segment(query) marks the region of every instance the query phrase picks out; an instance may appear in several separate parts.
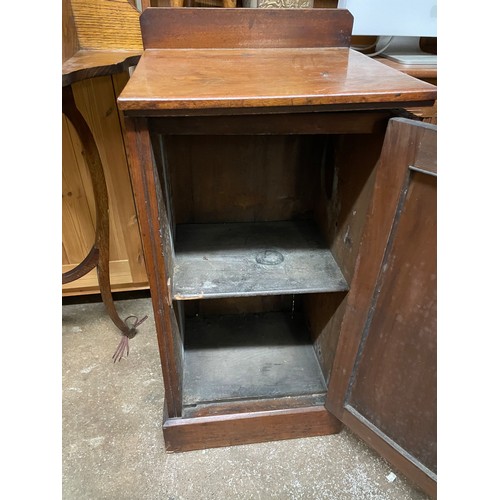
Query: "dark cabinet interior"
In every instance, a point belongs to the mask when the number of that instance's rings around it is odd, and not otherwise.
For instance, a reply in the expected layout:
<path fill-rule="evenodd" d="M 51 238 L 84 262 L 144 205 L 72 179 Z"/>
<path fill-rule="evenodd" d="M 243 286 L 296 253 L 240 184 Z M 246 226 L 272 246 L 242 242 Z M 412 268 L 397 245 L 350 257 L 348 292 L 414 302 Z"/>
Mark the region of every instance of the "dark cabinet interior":
<path fill-rule="evenodd" d="M 382 145 L 383 133 L 374 134 L 196 135 L 152 134 L 163 208 L 169 223 L 161 229 L 166 232 L 167 250 L 171 260 L 171 289 L 183 356 L 182 413 L 192 415 L 209 414 L 212 403 L 218 412 L 221 404 L 240 404 L 247 400 L 258 401 L 261 409 L 275 409 L 281 402 L 291 408 L 307 405 L 323 405 L 339 332 L 343 302 L 347 294 L 365 215 L 373 170 Z M 381 132 L 388 115 L 374 114 Z M 353 176 L 358 188 L 352 192 Z"/>
<path fill-rule="evenodd" d="M 178 134 L 178 120 L 150 118 L 148 125 L 162 255 L 168 277 L 166 291 L 170 302 L 169 337 L 175 352 L 173 369 L 176 381 L 170 394 L 177 404 L 166 406 L 166 415 L 173 425 L 203 416 L 246 415 L 250 412 L 324 408 L 331 371 L 374 185 L 376 167 L 384 143 L 386 126 L 394 111 L 357 112 L 357 134 L 348 114 L 332 115 L 325 123 L 310 116 L 311 125 L 298 130 L 288 115 L 273 117 L 275 129 L 268 124 L 265 133 L 255 133 L 262 118 L 250 115 L 238 117 L 236 127 L 230 127 L 231 117 L 227 118 L 225 128 L 206 117 L 204 129 L 199 129 L 199 117 L 184 117 Z M 168 447 L 183 449 L 207 445 L 203 438 L 197 443 L 176 442 L 167 427 Z M 317 432 L 324 433 L 334 432 L 335 418 Z M 290 437 L 284 427 L 281 438 Z"/>

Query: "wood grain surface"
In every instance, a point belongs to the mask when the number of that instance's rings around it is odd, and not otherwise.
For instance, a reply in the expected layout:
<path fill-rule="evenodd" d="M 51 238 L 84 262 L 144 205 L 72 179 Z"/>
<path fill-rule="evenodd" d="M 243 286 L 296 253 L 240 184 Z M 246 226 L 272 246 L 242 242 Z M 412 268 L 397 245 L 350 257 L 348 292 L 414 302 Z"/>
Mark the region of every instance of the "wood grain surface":
<path fill-rule="evenodd" d="M 168 420 L 164 423 L 163 430 L 167 451 L 183 451 L 253 443 L 268 441 L 333 434 L 339 432 L 341 428 L 341 423 L 323 407 L 310 407 L 225 415 L 213 415 L 206 417 L 175 419 Z"/>
<path fill-rule="evenodd" d="M 145 49 L 188 48 L 225 48 L 318 47 L 349 47 L 353 21 L 351 14 L 345 10 L 321 9 L 309 10 L 306 16 L 299 9 L 247 9 L 187 8 L 179 9 L 157 8 L 144 11 L 140 19 L 142 35 Z"/>
<path fill-rule="evenodd" d="M 374 193 L 367 215 L 343 321 L 327 397 L 326 406 L 355 432 L 395 466 L 433 497 L 436 491 L 435 459 L 436 329 L 436 198 L 436 127 L 413 120 L 398 118 L 390 120 L 376 175 Z"/>
<path fill-rule="evenodd" d="M 373 333 L 367 337 L 359 362 L 348 403 L 362 414 L 378 428 L 434 473 L 437 469 L 436 400 L 437 383 L 436 360 L 437 299 L 436 294 L 436 177 L 414 171 L 410 176 L 409 186 L 401 201 L 404 206 L 390 235 L 392 245 L 382 264 L 385 270 L 376 286 L 380 290 L 375 311 L 370 319 L 370 329 Z"/>
<path fill-rule="evenodd" d="M 376 167 L 383 142 L 388 113 L 379 128 L 371 134 L 349 134 L 329 138 L 325 151 L 322 182 L 323 188 L 316 198 L 314 210 L 314 218 L 329 244 L 330 248 L 348 283 L 352 280 L 366 217 L 373 191 Z M 305 304 L 314 337 L 315 348 L 323 369 L 325 379 L 329 379 L 347 301 L 346 294 L 330 294 L 321 296 L 306 297 Z"/>
<path fill-rule="evenodd" d="M 98 147 L 105 175 L 109 200 L 110 240 L 110 277 L 113 291 L 135 288 L 142 289 L 148 286 L 139 230 L 128 172 L 128 165 L 116 101 L 116 97 L 128 80 L 128 73 L 112 76 L 106 76 L 75 83 L 73 87 L 76 103 L 89 125 Z M 67 272 L 84 259 L 93 244 L 95 227 L 95 212 L 94 195 L 86 162 L 82 152 L 81 141 L 70 123 L 63 116 L 62 137 L 62 175 L 63 179 L 62 194 L 62 214 L 63 272 Z M 63 285 L 63 295 L 74 295 L 99 292 L 96 271 L 92 272 L 76 281 Z"/>
<path fill-rule="evenodd" d="M 370 120 L 368 111 L 432 104 L 436 97 L 436 88 L 349 49 L 352 18 L 343 11 L 292 9 L 148 9 L 141 18 L 145 51 L 131 79 L 117 101 L 125 115 L 132 177 L 143 237 L 165 384 L 166 419 L 163 426 L 167 451 L 178 451 L 332 433 L 341 429 L 338 420 L 321 405 L 293 407 L 269 406 L 262 400 L 277 401 L 290 392 L 294 398 L 318 397 L 318 386 L 310 383 L 310 390 L 294 392 L 290 383 L 282 393 L 279 385 L 252 387 L 251 370 L 237 370 L 248 359 L 229 344 L 239 326 L 232 324 L 227 311 L 236 307 L 234 295 L 226 302 L 216 298 L 224 316 L 206 328 L 194 328 L 197 338 L 189 339 L 189 331 L 204 306 L 176 300 L 171 291 L 177 256 L 173 247 L 181 222 L 190 224 L 276 221 L 314 218 L 348 282 L 357 278 L 355 265 L 362 251 L 361 238 L 374 187 L 374 172 L 385 129 L 383 112 Z M 345 328 L 345 315 L 354 317 L 351 293 L 313 295 L 299 300 L 311 337 L 306 344 L 320 381 L 328 373 L 340 330 Z M 316 135 L 306 133 L 294 118 L 287 131 L 287 117 L 302 114 L 313 123 L 317 112 L 322 112 Z M 267 367 L 280 346 L 261 344 L 270 348 L 256 356 L 256 367 L 277 374 L 280 368 Z M 242 338 L 245 348 L 259 340 L 259 323 L 249 326 L 250 321 L 238 323 L 244 325 Z M 184 380 L 191 392 L 180 386 L 187 358 L 182 359 L 182 338 L 194 359 Z M 336 123 L 330 116 L 347 110 L 360 117 L 359 129 L 347 118 L 344 131 L 341 127 L 343 112 Z M 271 311 L 279 302 L 247 301 L 244 305 Z M 374 279 L 371 251 L 365 248 L 366 278 Z M 225 347 L 237 354 L 224 373 Z M 264 135 L 244 135 L 246 123 L 254 133 L 261 119 Z M 216 115 L 236 116 L 234 131 Z M 211 340 L 213 329 L 224 325 L 222 339 Z M 266 130 L 264 124 L 269 114 L 279 114 L 282 122 L 275 118 Z M 353 133 L 327 140 L 331 131 Z M 169 121 L 149 121 L 151 117 L 180 117 Z M 189 411 L 184 413 L 182 393 L 189 398 Z M 330 384 L 329 398 L 338 397 L 337 387 Z M 209 350 L 217 349 L 216 355 L 201 359 Z M 245 398 L 237 402 L 239 394 L 251 400 L 245 409 Z M 192 121 L 188 120 L 205 114 L 212 116 Z M 175 134 L 176 123 L 181 124 L 180 135 Z M 387 215 L 388 207 L 381 209 L 381 217 Z M 214 116 L 214 134 L 210 128 Z"/>
<path fill-rule="evenodd" d="M 199 135 L 195 136 L 175 136 L 165 137 L 164 150 L 168 152 L 168 165 L 175 223 L 215 223 L 269 221 L 281 221 L 311 218 L 312 209 L 319 190 L 321 149 L 316 147 L 317 141 L 312 136 L 230 136 Z"/>
<path fill-rule="evenodd" d="M 138 11 L 128 0 L 63 0 L 62 33 L 63 62 L 62 69 L 62 82 L 63 86 L 88 78 L 113 74 L 125 71 L 131 66 L 136 64 L 143 50 Z"/>
<path fill-rule="evenodd" d="M 160 223 L 166 219 L 165 208 L 154 162 L 146 119 L 132 119 L 125 117 L 125 130 L 130 173 L 143 244 L 145 261 L 150 287 L 165 391 L 164 412 L 167 417 L 180 417 L 182 413 L 182 335 L 172 306 L 169 273 L 171 260 L 167 252 L 170 247 Z"/>
<path fill-rule="evenodd" d="M 62 14 L 61 18 L 62 22 L 62 62 L 63 62 L 72 57 L 80 48 L 76 27 L 74 19 L 70 0 L 63 0 L 62 5 Z"/>
<path fill-rule="evenodd" d="M 70 58 L 64 61 L 62 68 L 62 85 L 65 86 L 85 79 L 125 72 L 130 67 L 138 63 L 143 50 L 102 50 L 98 51 L 92 50 L 79 50 Z"/>
<path fill-rule="evenodd" d="M 142 44 L 138 10 L 132 6 L 128 0 L 70 0 L 74 22 L 76 26 L 80 48 L 84 50 L 105 50 L 114 49 L 121 50 L 128 49 L 142 50 Z"/>
<path fill-rule="evenodd" d="M 342 48 L 296 49 L 178 49 L 146 50 L 128 84 L 118 99 L 119 107 L 126 113 L 133 111 L 145 115 L 160 111 L 167 115 L 169 110 L 181 110 L 187 113 L 191 110 L 194 115 L 198 109 L 245 108 L 260 108 L 263 113 L 268 112 L 268 107 L 294 107 L 297 112 L 301 106 L 317 107 L 329 105 L 341 109 L 343 105 L 351 105 L 358 109 L 371 109 L 375 107 L 393 108 L 412 102 L 415 106 L 433 102 L 436 97 L 436 89 L 433 85 L 417 80 L 379 63 L 353 50 Z"/>

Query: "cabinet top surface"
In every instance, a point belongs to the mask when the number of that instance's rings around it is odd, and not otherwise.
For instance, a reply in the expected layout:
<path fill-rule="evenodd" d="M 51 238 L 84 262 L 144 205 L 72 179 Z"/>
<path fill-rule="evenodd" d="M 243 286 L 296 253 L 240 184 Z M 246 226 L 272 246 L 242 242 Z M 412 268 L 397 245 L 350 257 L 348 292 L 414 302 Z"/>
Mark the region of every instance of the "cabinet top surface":
<path fill-rule="evenodd" d="M 432 103 L 436 98 L 436 86 L 415 79 L 355 51 L 347 48 L 266 48 L 220 49 L 146 49 L 133 75 L 118 99 L 118 106 L 127 114 L 148 116 L 184 112 L 195 114 L 197 110 L 209 110 L 262 108 L 292 108 L 296 111 L 301 107 L 320 109 L 375 109 L 427 104 Z"/>

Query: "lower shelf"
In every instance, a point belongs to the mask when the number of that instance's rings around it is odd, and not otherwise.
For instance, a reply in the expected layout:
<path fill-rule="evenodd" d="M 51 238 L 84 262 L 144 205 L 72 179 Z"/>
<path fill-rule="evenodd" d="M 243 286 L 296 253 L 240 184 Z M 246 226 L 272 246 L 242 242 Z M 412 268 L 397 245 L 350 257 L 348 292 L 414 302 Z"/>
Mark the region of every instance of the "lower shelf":
<path fill-rule="evenodd" d="M 312 396 L 320 399 L 326 392 L 326 385 L 308 333 L 306 322 L 301 314 L 288 311 L 253 314 L 196 317 L 186 318 L 185 329 L 184 374 L 183 404 L 185 408 L 194 406 L 237 401 L 269 400 L 269 408 L 273 408 L 273 400 L 278 398 Z"/>

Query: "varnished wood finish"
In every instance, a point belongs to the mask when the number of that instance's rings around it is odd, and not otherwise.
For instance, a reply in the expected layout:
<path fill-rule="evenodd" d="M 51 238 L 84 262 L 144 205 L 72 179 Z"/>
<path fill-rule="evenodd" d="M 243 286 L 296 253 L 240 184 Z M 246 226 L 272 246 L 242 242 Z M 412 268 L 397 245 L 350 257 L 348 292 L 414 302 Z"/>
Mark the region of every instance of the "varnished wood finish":
<path fill-rule="evenodd" d="M 295 9 L 235 9 L 189 8 L 179 9 L 157 8 L 144 11 L 140 19 L 144 49 L 178 49 L 193 48 L 197 49 L 236 48 L 278 48 L 335 47 L 349 47 L 352 28 L 352 15 L 346 10 L 319 9 L 309 12 L 308 20 L 304 23 L 304 16 Z"/>
<path fill-rule="evenodd" d="M 128 0 L 63 0 L 62 33 L 63 60 L 62 69 L 62 87 L 68 87 L 76 96 L 77 105 L 82 109 L 83 120 L 88 124 L 88 130 L 97 146 L 95 152 L 105 171 L 103 190 L 110 192 L 111 210 L 99 204 L 94 204 L 92 182 L 87 173 L 83 155 L 95 155 L 86 151 L 74 129 L 63 118 L 63 270 L 65 274 L 63 295 L 100 292 L 98 273 L 102 273 L 102 265 L 98 267 L 101 271 L 84 274 L 82 269 L 89 270 L 91 262 L 90 256 L 84 259 L 97 219 L 104 217 L 110 218 L 112 243 L 101 238 L 100 257 L 107 256 L 113 261 L 106 264 L 107 283 L 112 282 L 113 290 L 148 287 L 142 260 L 142 250 L 137 228 L 130 187 L 127 175 L 123 176 L 122 167 L 127 168 L 120 126 L 117 116 L 115 89 L 121 90 L 124 72 L 138 61 L 142 51 L 138 11 Z M 107 211 L 105 215 L 100 214 L 94 215 L 94 209 Z M 82 262 L 78 270 L 73 269 L 76 262 Z M 111 102 L 105 103 L 111 91 Z M 116 231 L 117 227 L 125 231 Z"/>
<path fill-rule="evenodd" d="M 384 270 L 377 283 L 376 309 L 368 319 L 370 330 L 359 358 L 359 364 L 350 390 L 349 403 L 431 471 L 436 472 L 436 243 L 436 178 L 419 172 L 409 173 L 407 192 L 401 194 L 400 207 L 390 237 L 390 247 L 382 265 Z M 374 386 L 377 392 L 374 398 Z"/>
<path fill-rule="evenodd" d="M 434 86 L 408 77 L 348 48 L 285 49 L 161 49 L 150 49 L 145 51 L 129 83 L 118 99 L 119 105 L 126 115 L 130 110 L 145 115 L 153 115 L 155 111 L 167 115 L 174 110 L 181 110 L 186 114 L 195 114 L 204 109 L 259 108 L 261 113 L 268 113 L 268 107 L 292 107 L 297 111 L 302 106 L 317 107 L 328 106 L 342 110 L 342 104 L 358 109 L 392 108 L 405 105 L 411 101 L 415 106 L 433 101 L 437 94 Z"/>
<path fill-rule="evenodd" d="M 62 85 L 65 86 L 85 79 L 120 73 L 126 71 L 130 67 L 136 65 L 140 58 L 143 50 L 131 51 L 123 51 L 119 50 L 107 51 L 80 50 L 63 63 L 63 72 Z"/>
<path fill-rule="evenodd" d="M 139 12 L 126 0 L 63 0 L 63 44 L 62 85 L 66 86 L 83 79 L 123 72 L 137 63 L 143 50 L 139 21 Z"/>
<path fill-rule="evenodd" d="M 413 168 L 435 173 L 436 130 L 433 126 L 406 119 L 395 119 L 390 121 L 378 168 L 373 199 L 368 213 L 343 321 L 326 404 L 329 409 L 378 451 L 431 495 L 435 494 L 435 416 L 436 268 L 436 221 L 435 176 L 416 172 Z"/>
<path fill-rule="evenodd" d="M 415 65 L 404 65 L 383 57 L 378 57 L 376 60 L 403 73 L 414 77 L 429 83 L 433 85 L 437 85 L 437 66 Z M 413 115 L 427 123 L 437 125 L 437 101 L 431 106 L 420 106 L 409 110 Z"/>
<path fill-rule="evenodd" d="M 259 113 L 271 112 L 287 106 L 299 112 L 326 106 L 333 110 L 345 106 L 360 109 L 391 108 L 411 102 L 416 106 L 435 100 L 435 87 L 407 77 L 349 48 L 352 17 L 347 11 L 334 9 L 309 9 L 305 18 L 303 9 L 174 9 L 150 8 L 140 15 L 145 51 L 129 84 L 119 98 L 119 105 L 124 112 L 151 116 L 157 114 L 166 115 L 181 111 L 185 114 L 198 114 L 204 110 L 243 109 L 257 108 Z"/>
<path fill-rule="evenodd" d="M 212 415 L 208 417 L 189 418 L 166 420 L 164 424 L 163 430 L 167 451 L 188 451 L 192 450 L 262 442 L 266 441 L 325 435 L 340 432 L 340 422 L 323 407 L 314 407 L 222 415 Z"/>
<path fill-rule="evenodd" d="M 125 118 L 126 136 L 128 147 L 129 165 L 143 243 L 146 267 L 148 274 L 155 319 L 165 390 L 165 417 L 179 417 L 182 413 L 182 366 L 178 364 L 182 356 L 182 343 L 172 306 L 170 281 L 172 274 L 170 256 L 164 254 L 170 246 L 164 241 L 165 234 L 163 228 L 168 226 L 161 192 L 156 176 L 148 129 L 146 120 Z M 161 219 L 166 222 L 162 229 Z"/>
<path fill-rule="evenodd" d="M 142 50 L 140 26 L 138 22 L 140 13 L 132 6 L 128 0 L 70 0 L 74 20 L 77 30 L 80 49 L 85 50 L 108 50 L 112 49 L 121 50 L 127 49 L 134 50 Z"/>
<path fill-rule="evenodd" d="M 202 396 L 182 409 L 182 339 L 188 340 L 189 316 L 206 308 L 175 300 L 173 295 L 176 261 L 175 246 L 177 225 L 183 222 L 195 224 L 253 221 L 316 220 L 334 256 L 340 259 L 350 281 L 356 279 L 354 269 L 373 186 L 376 160 L 381 146 L 387 116 L 367 110 L 392 110 L 408 103 L 415 106 L 434 101 L 437 89 L 348 49 L 352 19 L 342 11 L 294 10 L 243 9 L 242 13 L 221 9 L 151 9 L 146 10 L 141 19 L 146 49 L 131 80 L 117 101 L 125 114 L 131 173 L 144 243 L 166 389 L 166 419 L 163 426 L 167 450 L 178 451 L 338 432 L 340 423 L 321 406 L 283 408 L 267 392 L 255 391 L 259 403 L 238 399 L 238 392 L 224 393 L 220 399 Z M 321 358 L 321 349 L 335 349 L 343 313 L 349 313 L 350 294 L 322 300 L 312 295 L 309 302 L 293 295 L 288 314 L 304 313 L 313 336 L 306 345 L 323 362 L 321 368 L 328 375 L 332 352 Z M 245 396 L 252 383 L 250 369 L 238 374 L 238 390 Z M 299 122 L 300 112 L 310 122 L 316 133 L 311 135 Z M 221 308 L 237 309 L 234 290 Z M 277 308 L 278 301 L 266 304 L 257 300 L 245 306 Z M 357 130 L 347 110 L 361 117 Z M 315 386 L 312 394 L 293 394 L 294 399 L 319 395 Z M 251 333 L 246 341 L 266 342 Z M 290 306 L 290 299 L 279 298 L 284 306 Z M 275 23 L 278 18 L 290 23 Z"/>
<path fill-rule="evenodd" d="M 70 1 L 68 0 L 63 0 L 62 5 L 62 61 L 63 63 L 74 55 L 80 49 L 77 32 Z"/>
<path fill-rule="evenodd" d="M 373 288 L 379 272 L 380 265 L 372 265 L 376 256 L 380 264 L 384 254 L 386 241 L 378 235 L 388 235 L 396 212 L 401 188 L 407 173 L 407 168 L 413 161 L 420 143 L 414 138 L 413 134 L 424 135 L 425 127 L 415 128 L 408 124 L 409 120 L 399 119 L 392 119 L 390 123 L 386 136 L 384 155 L 379 162 L 383 165 L 389 165 L 383 169 L 379 167 L 379 175 L 378 186 L 375 192 L 379 199 L 371 201 L 367 216 L 369 223 L 362 235 L 361 248 L 355 262 L 355 276 L 351 282 L 348 271 L 343 268 L 352 287 L 349 293 L 348 308 L 352 311 L 363 311 L 363 314 L 348 314 L 344 320 L 342 327 L 344 329 L 357 332 L 357 337 L 344 335 L 341 342 L 342 352 L 353 355 L 356 351 L 364 322 L 369 308 L 370 293 L 369 282 Z M 331 409 L 342 412 L 342 398 L 338 395 L 346 392 L 353 362 L 346 368 L 345 361 L 338 357 L 335 361 L 331 384 L 334 384 L 336 397 L 328 399 Z M 362 251 L 368 244 L 371 252 Z M 359 286 L 355 283 L 354 279 L 359 280 Z M 404 148 L 407 143 L 412 148 Z M 382 200 L 382 188 L 384 197 Z"/>

